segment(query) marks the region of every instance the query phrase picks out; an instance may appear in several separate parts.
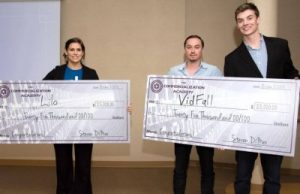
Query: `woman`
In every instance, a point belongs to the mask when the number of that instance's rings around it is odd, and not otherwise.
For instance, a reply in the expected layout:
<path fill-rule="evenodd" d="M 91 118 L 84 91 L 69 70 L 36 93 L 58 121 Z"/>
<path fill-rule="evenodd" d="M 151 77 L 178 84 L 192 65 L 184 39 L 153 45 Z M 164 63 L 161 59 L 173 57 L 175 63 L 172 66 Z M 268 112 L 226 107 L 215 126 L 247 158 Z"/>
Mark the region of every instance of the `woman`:
<path fill-rule="evenodd" d="M 73 144 L 54 144 L 56 160 L 57 180 L 57 194 L 92 194 L 91 175 L 91 160 L 93 144 L 74 144 L 75 150 L 75 175 L 73 175 L 73 165 L 72 152 Z M 65 44 L 65 51 L 64 56 L 66 63 L 57 67 L 47 74 L 44 80 L 97 80 L 99 79 L 96 71 L 84 65 L 82 62 L 85 56 L 85 47 L 81 39 L 77 38 L 70 38 Z"/>

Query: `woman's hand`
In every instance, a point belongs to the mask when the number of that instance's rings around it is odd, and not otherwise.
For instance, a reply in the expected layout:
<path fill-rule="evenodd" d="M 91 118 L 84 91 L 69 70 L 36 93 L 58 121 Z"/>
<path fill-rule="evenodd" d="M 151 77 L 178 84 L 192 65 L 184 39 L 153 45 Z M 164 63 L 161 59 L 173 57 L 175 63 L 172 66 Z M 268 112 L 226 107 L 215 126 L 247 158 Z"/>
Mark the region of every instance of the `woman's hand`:
<path fill-rule="evenodd" d="M 127 107 L 127 111 L 131 116 L 132 112 L 132 104 L 130 103 L 131 104 Z"/>

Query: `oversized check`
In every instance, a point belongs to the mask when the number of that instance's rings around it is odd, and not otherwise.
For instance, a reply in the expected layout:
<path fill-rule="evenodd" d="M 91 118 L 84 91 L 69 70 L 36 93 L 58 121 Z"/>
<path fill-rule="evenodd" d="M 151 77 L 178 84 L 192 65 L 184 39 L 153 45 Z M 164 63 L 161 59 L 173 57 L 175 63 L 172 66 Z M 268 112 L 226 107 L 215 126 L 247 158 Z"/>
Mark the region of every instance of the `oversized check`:
<path fill-rule="evenodd" d="M 197 78 L 162 76 L 153 76 L 148 77 L 144 117 L 143 136 L 144 139 L 204 146 L 229 149 L 289 156 L 294 156 L 297 125 L 299 91 L 297 80 L 244 78 L 225 78 L 209 77 Z"/>
<path fill-rule="evenodd" d="M 14 82 L 8 82 L 0 81 L 0 143 L 99 143 L 130 143 L 130 119 L 127 111 L 129 95 L 129 81 L 122 80 L 83 81 L 52 81 L 30 82 L 26 81 Z"/>

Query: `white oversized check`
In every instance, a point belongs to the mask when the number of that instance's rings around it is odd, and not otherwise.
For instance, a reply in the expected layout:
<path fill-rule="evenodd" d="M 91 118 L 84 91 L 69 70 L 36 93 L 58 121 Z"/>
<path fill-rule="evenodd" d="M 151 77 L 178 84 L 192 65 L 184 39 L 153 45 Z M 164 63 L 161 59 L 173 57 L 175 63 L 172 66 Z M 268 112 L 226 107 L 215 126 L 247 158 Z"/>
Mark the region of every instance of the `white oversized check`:
<path fill-rule="evenodd" d="M 47 81 L 35 82 L 23 81 L 17 82 L 13 81 L 9 82 L 0 81 L 0 143 L 100 143 L 130 143 L 130 119 L 127 110 L 129 99 L 129 81 L 123 80 L 102 80 L 100 81 Z"/>
<path fill-rule="evenodd" d="M 244 78 L 225 78 L 209 77 L 197 78 L 162 76 L 155 76 L 153 75 L 148 77 L 144 117 L 143 138 L 151 140 L 180 143 L 212 147 L 289 156 L 294 156 L 297 125 L 299 90 L 297 80 Z"/>

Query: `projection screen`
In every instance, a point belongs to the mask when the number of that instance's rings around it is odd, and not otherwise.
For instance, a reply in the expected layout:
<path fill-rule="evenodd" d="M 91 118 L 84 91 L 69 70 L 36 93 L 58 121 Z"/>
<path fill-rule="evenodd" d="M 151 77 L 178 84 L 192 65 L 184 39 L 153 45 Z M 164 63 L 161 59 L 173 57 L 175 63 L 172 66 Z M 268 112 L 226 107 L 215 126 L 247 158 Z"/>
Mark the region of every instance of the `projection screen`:
<path fill-rule="evenodd" d="M 0 71 L 0 80 L 41 80 L 54 66 L 59 64 L 60 60 L 60 0 L 40 0 L 6 1 L 0 0 Z"/>

